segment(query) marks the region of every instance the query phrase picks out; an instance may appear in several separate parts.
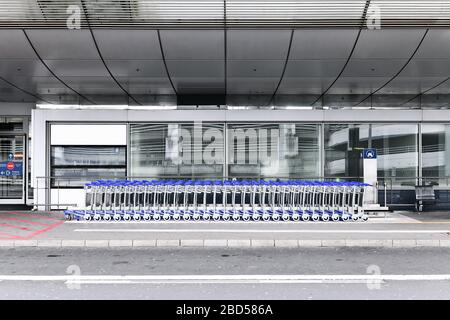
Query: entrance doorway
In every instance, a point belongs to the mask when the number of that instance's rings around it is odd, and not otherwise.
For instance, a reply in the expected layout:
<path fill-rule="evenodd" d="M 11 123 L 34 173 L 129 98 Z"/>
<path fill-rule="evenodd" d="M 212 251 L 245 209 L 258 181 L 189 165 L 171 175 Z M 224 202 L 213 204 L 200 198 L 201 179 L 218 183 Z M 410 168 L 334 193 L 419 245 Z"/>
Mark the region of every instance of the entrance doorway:
<path fill-rule="evenodd" d="M 9 135 L 1 134 L 0 137 L 0 204 L 25 204 L 25 182 L 24 175 L 26 171 L 25 162 L 26 161 L 25 154 L 25 135 Z"/>

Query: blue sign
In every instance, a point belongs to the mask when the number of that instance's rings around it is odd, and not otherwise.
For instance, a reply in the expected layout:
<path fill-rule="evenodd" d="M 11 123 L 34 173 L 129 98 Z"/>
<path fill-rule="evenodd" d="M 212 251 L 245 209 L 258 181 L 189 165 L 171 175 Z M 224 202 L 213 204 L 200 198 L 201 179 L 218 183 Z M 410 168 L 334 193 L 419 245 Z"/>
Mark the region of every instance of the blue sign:
<path fill-rule="evenodd" d="M 2 161 L 4 162 L 0 162 L 0 176 L 23 176 L 23 162 L 21 161 Z"/>
<path fill-rule="evenodd" d="M 377 150 L 373 148 L 368 148 L 370 149 L 364 149 L 363 154 L 363 158 L 366 159 L 377 159 Z"/>

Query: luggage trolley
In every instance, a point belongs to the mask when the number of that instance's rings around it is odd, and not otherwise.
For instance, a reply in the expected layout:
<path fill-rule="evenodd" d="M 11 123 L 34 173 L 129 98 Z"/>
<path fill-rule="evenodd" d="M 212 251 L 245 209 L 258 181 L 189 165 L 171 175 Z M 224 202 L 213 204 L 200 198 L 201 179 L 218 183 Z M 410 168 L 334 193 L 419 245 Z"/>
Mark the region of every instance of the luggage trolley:
<path fill-rule="evenodd" d="M 290 180 L 283 181 L 275 180 L 188 180 L 182 179 L 174 180 L 98 180 L 84 184 L 86 208 L 75 210 L 66 210 L 65 214 L 68 219 L 104 221 L 116 220 L 135 221 L 183 220 L 246 221 L 311 221 L 366 221 L 369 217 L 363 212 L 364 194 L 367 184 L 357 182 Z"/>

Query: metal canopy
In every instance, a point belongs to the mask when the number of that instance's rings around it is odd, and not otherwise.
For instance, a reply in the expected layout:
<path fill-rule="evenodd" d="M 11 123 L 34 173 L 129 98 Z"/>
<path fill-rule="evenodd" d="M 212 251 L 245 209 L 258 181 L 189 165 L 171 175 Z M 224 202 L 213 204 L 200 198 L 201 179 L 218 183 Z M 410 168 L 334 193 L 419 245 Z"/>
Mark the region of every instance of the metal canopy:
<path fill-rule="evenodd" d="M 450 14 L 450 1 L 273 1 L 227 0 L 181 1 L 3 0 L 0 9 L 0 25 L 9 27 L 0 29 L 0 93 L 2 102 L 28 102 L 93 104 L 172 105 L 183 100 L 193 104 L 224 104 L 240 106 L 297 106 L 341 108 L 397 108 L 447 108 L 450 89 L 450 28 L 434 28 L 446 24 Z M 81 5 L 81 30 L 65 29 L 68 5 Z M 381 29 L 367 29 L 361 18 L 370 15 L 374 5 L 381 10 Z M 188 24 L 194 21 L 205 23 L 204 28 Z M 408 28 L 393 27 L 407 24 Z"/>

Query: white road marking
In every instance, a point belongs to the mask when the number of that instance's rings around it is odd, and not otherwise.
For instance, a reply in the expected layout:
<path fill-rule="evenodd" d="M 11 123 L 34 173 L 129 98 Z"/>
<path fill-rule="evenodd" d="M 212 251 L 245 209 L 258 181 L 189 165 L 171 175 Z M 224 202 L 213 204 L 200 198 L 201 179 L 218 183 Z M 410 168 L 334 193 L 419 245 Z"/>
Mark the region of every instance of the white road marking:
<path fill-rule="evenodd" d="M 342 229 L 268 229 L 178 229 L 164 229 L 160 228 L 150 229 L 121 229 L 117 228 L 107 229 L 108 228 L 100 229 L 90 229 L 87 228 L 83 229 L 74 229 L 73 232 L 89 232 L 96 233 L 100 232 L 109 233 L 321 233 L 319 234 L 328 233 L 354 233 L 361 234 L 374 233 L 378 234 L 391 233 L 403 234 L 408 233 L 419 233 L 423 234 L 442 233 L 450 233 L 450 230 L 422 230 L 376 230 L 372 229 L 368 230 Z"/>
<path fill-rule="evenodd" d="M 156 284 L 180 284 L 178 283 L 191 284 L 215 283 L 224 284 L 243 284 L 247 283 L 258 284 L 286 284 L 307 283 L 311 284 L 332 283 L 383 283 L 387 281 L 450 281 L 450 274 L 407 275 L 388 274 L 384 275 L 345 275 L 319 274 L 317 275 L 123 275 L 125 276 L 117 275 L 0 275 L 0 281 L 21 281 L 64 282 L 67 284 L 135 284 L 139 283 Z"/>

